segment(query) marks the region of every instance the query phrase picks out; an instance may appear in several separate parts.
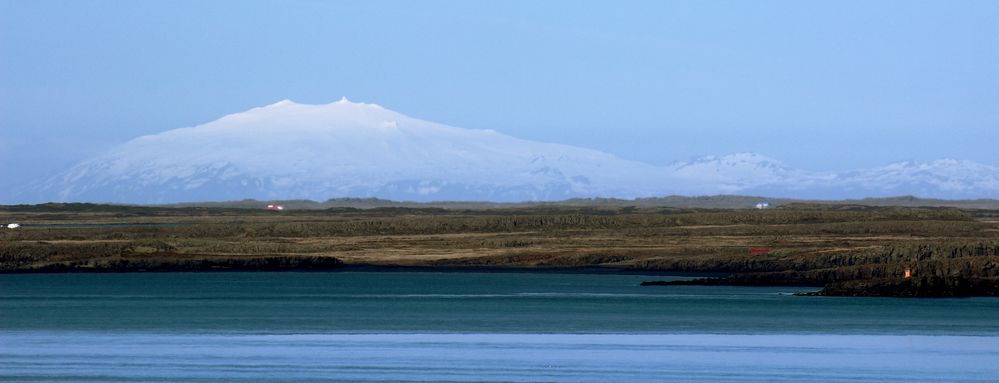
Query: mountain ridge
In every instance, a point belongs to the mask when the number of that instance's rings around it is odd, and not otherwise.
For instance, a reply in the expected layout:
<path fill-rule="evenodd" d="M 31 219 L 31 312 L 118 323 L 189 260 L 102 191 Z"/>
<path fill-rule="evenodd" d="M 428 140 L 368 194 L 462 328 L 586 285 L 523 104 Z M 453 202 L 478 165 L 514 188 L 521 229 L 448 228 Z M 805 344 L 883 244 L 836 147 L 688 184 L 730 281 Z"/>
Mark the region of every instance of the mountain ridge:
<path fill-rule="evenodd" d="M 198 200 L 281 199 L 323 200 L 339 197 L 370 197 L 428 202 L 436 200 L 525 201 L 554 201 L 575 198 L 648 198 L 666 195 L 752 194 L 809 199 L 842 199 L 910 194 L 940 198 L 970 198 L 999 197 L 999 167 L 948 158 L 929 162 L 899 162 L 880 167 L 838 173 L 809 171 L 790 167 L 775 159 L 748 151 L 657 166 L 625 159 L 593 149 L 525 140 L 490 130 L 463 129 L 409 117 L 375 104 L 351 102 L 345 98 L 329 104 L 309 105 L 286 100 L 232 114 L 198 126 L 176 129 L 131 140 L 41 182 L 27 193 L 28 200 L 134 203 L 167 203 Z"/>
<path fill-rule="evenodd" d="M 428 208 L 461 209 L 522 208 L 546 206 L 557 207 L 621 207 L 716 209 L 754 209 L 757 202 L 766 201 L 773 207 L 795 204 L 805 204 L 847 207 L 851 206 L 874 207 L 935 207 L 990 210 L 999 210 L 999 199 L 949 200 L 921 198 L 909 196 L 839 200 L 812 200 L 738 195 L 681 196 L 673 195 L 669 196 L 636 199 L 594 198 L 579 198 L 557 201 L 490 202 L 478 201 L 434 201 L 428 202 L 396 201 L 374 198 L 336 198 L 323 201 L 296 200 L 288 201 L 263 201 L 251 200 L 207 202 L 189 202 L 163 205 L 169 207 L 218 207 L 260 209 L 267 204 L 279 204 L 290 209 L 305 209 L 356 208 L 360 209 L 381 208 Z"/>
<path fill-rule="evenodd" d="M 282 205 L 284 211 L 304 210 L 401 208 L 406 209 L 483 210 L 498 209 L 543 208 L 548 207 L 557 209 L 572 208 L 663 208 L 686 209 L 756 209 L 755 205 L 761 201 L 768 201 L 771 208 L 778 208 L 782 206 L 823 206 L 834 209 L 854 209 L 890 207 L 937 208 L 955 208 L 970 211 L 979 211 L 987 217 L 999 218 L 995 212 L 999 210 L 999 199 L 979 199 L 957 200 L 933 199 L 904 196 L 839 200 L 813 200 L 741 195 L 673 196 L 632 199 L 600 198 L 578 198 L 556 201 L 491 202 L 487 201 L 432 201 L 428 202 L 398 201 L 375 198 L 334 198 L 323 201 L 303 200 L 263 200 L 249 199 L 225 201 L 191 201 L 167 204 L 106 204 L 84 203 L 55 203 L 0 205 L 0 211 L 133 211 L 150 208 L 181 209 L 239 209 L 266 210 L 267 205 Z"/>

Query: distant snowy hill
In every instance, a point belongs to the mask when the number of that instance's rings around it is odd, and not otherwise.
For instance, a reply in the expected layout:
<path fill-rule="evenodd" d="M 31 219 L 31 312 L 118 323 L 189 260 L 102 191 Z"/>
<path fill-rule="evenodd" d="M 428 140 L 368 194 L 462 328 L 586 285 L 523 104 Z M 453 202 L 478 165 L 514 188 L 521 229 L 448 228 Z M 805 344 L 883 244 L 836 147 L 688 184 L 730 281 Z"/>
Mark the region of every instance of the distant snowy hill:
<path fill-rule="evenodd" d="M 626 160 L 595 150 L 519 139 L 492 131 L 463 129 L 411 118 L 374 104 L 356 103 L 345 100 L 324 105 L 303 105 L 287 100 L 227 116 L 196 127 L 177 129 L 129 141 L 98 157 L 83 162 L 41 183 L 23 198 L 30 201 L 82 201 L 136 203 L 254 199 L 311 199 L 320 201 L 337 197 L 370 197 L 417 201 L 452 200 L 528 201 L 591 197 L 637 198 L 674 194 L 689 195 L 746 193 L 804 198 L 851 198 L 908 194 L 940 198 L 999 197 L 999 168 L 965 161 L 943 160 L 926 163 L 903 163 L 839 174 L 809 172 L 784 166 L 779 161 L 748 152 L 659 166 Z"/>
<path fill-rule="evenodd" d="M 840 190 L 853 196 L 915 195 L 920 196 L 943 197 L 955 199 L 978 198 L 999 198 L 999 167 L 980 164 L 975 162 L 950 159 L 943 159 L 930 162 L 900 162 L 881 167 L 844 173 L 839 176 Z"/>
<path fill-rule="evenodd" d="M 669 173 L 673 176 L 702 186 L 699 194 L 734 194 L 757 190 L 785 190 L 790 192 L 802 190 L 817 184 L 821 184 L 834 179 L 833 175 L 812 173 L 788 167 L 779 161 L 765 156 L 753 153 L 737 153 L 724 156 L 707 156 L 688 162 L 673 163 L 669 168 Z"/>

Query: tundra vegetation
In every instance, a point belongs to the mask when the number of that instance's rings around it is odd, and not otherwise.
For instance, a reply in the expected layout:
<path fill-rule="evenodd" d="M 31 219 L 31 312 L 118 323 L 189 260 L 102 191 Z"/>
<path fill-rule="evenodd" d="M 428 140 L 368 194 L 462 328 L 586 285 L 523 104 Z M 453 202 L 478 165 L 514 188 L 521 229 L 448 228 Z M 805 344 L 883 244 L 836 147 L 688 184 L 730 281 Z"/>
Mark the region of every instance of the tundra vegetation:
<path fill-rule="evenodd" d="M 676 282 L 649 281 L 648 285 L 707 284 L 824 286 L 819 295 L 945 296 L 999 295 L 999 211 L 948 207 L 871 206 L 791 203 L 770 209 L 720 209 L 629 206 L 538 205 L 483 208 L 403 207 L 292 209 L 281 212 L 231 207 L 177 206 L 166 207 L 63 204 L 0 206 L 0 222 L 21 222 L 23 228 L 0 230 L 0 272 L 94 272 L 206 270 L 324 270 L 345 267 L 420 267 L 446 269 L 484 268 L 602 270 L 656 274 L 683 273 L 711 273 L 720 277 Z M 912 277 L 903 277 L 908 268 Z"/>

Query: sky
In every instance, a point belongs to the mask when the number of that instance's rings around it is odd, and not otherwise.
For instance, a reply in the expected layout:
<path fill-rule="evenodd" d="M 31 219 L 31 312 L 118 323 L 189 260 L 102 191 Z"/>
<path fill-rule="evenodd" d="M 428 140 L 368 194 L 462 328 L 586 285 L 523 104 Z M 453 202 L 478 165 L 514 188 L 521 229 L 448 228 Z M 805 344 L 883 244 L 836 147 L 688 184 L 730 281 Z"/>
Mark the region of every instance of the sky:
<path fill-rule="evenodd" d="M 966 159 L 999 166 L 999 1 L 647 1 L 36 1 L 0 1 L 0 187 L 8 188 L 47 176 L 137 136 L 205 123 L 225 115 L 287 99 L 302 103 L 329 103 L 341 98 L 376 103 L 409 116 L 466 128 L 491 129 L 520 138 L 594 148 L 626 158 L 660 165 L 701 156 L 750 151 L 773 157 L 792 167 L 831 171 L 878 166 L 901 160 Z"/>

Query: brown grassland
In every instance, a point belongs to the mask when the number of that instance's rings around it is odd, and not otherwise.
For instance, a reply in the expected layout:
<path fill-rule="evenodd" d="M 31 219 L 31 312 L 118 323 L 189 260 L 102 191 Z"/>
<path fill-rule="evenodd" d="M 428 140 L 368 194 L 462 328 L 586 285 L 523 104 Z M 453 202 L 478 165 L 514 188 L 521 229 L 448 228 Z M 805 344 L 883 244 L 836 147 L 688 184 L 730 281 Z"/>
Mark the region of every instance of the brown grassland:
<path fill-rule="evenodd" d="M 669 274 L 677 272 L 718 273 L 727 277 L 685 283 L 712 284 L 826 286 L 822 294 L 926 296 L 996 295 L 999 278 L 999 211 L 949 208 L 887 207 L 848 205 L 791 204 L 768 210 L 643 207 L 598 207 L 544 206 L 483 209 L 393 208 L 268 211 L 251 209 L 188 207 L 140 207 L 80 204 L 53 204 L 0 207 L 0 222 L 20 222 L 20 229 L 0 229 L 0 272 L 24 272 L 228 270 L 321 270 L 355 266 L 378 267 L 478 268 L 591 269 Z M 912 278 L 902 278 L 905 268 L 912 270 Z M 754 254 L 750 249 L 768 249 Z"/>

